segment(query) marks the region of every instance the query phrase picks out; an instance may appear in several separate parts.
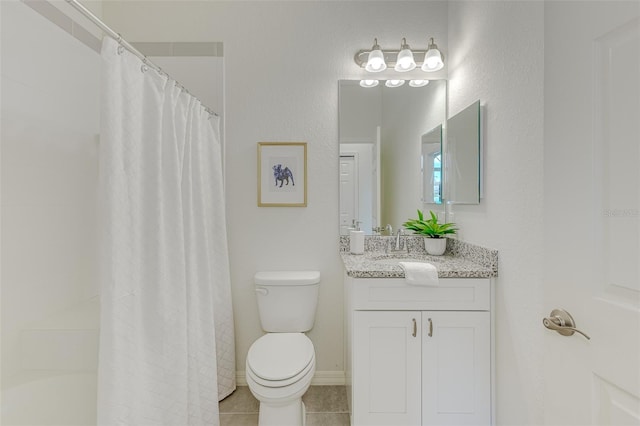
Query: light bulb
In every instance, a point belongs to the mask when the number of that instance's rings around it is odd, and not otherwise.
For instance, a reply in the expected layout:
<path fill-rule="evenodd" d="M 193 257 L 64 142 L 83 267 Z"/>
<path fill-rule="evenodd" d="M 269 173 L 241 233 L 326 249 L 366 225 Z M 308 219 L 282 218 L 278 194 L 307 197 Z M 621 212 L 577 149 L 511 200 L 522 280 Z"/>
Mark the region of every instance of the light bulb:
<path fill-rule="evenodd" d="M 407 72 L 415 69 L 416 65 L 412 52 L 409 46 L 406 42 L 406 40 L 404 37 L 401 45 L 401 49 L 398 54 L 395 67 L 394 66 L 395 71 L 402 72 Z"/>
<path fill-rule="evenodd" d="M 423 87 L 429 84 L 429 80 L 411 80 L 408 84 L 412 87 Z"/>
<path fill-rule="evenodd" d="M 425 59 L 421 69 L 426 72 L 433 72 L 442 69 L 444 65 L 443 60 L 443 56 L 439 50 L 432 37 L 428 46 L 428 49 L 425 55 Z"/>
<path fill-rule="evenodd" d="M 369 79 L 365 80 L 361 80 L 359 84 L 361 87 L 368 88 L 374 87 L 378 86 L 379 82 L 378 80 L 372 80 Z"/>
<path fill-rule="evenodd" d="M 384 59 L 384 55 L 380 47 L 377 42 L 377 39 L 374 39 L 374 45 L 368 56 L 368 60 L 366 65 L 365 70 L 369 72 L 379 72 L 384 71 L 387 67 L 386 63 Z"/>
<path fill-rule="evenodd" d="M 405 81 L 403 80 L 391 79 L 393 80 L 388 80 L 385 82 L 385 86 L 388 87 L 392 88 L 399 87 L 405 84 Z"/>

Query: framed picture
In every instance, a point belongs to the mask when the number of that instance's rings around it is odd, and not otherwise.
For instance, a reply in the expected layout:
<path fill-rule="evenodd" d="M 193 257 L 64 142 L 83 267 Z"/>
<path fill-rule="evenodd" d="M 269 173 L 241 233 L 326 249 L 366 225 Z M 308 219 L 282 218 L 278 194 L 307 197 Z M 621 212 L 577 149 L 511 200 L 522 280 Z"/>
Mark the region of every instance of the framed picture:
<path fill-rule="evenodd" d="M 258 142 L 258 207 L 307 207 L 307 172 L 306 168 L 307 154 L 307 143 L 301 142 Z"/>

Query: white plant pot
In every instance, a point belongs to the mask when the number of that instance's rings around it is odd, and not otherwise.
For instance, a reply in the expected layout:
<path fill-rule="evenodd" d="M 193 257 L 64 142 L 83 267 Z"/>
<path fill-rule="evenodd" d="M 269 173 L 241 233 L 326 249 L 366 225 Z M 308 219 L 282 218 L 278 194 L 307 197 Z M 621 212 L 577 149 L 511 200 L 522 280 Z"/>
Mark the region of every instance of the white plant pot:
<path fill-rule="evenodd" d="M 424 237 L 425 248 L 426 252 L 431 255 L 443 255 L 446 249 L 446 245 L 447 239 L 445 238 L 432 238 Z"/>

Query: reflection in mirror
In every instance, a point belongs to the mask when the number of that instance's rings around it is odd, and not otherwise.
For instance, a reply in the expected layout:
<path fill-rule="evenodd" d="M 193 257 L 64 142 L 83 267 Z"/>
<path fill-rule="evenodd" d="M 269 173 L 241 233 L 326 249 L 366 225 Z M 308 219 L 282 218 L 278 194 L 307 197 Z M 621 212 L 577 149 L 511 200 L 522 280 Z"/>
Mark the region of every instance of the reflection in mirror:
<path fill-rule="evenodd" d="M 447 187 L 446 202 L 452 204 L 479 204 L 481 193 L 481 128 L 480 101 L 478 100 L 448 120 L 446 152 L 446 179 Z"/>
<path fill-rule="evenodd" d="M 359 85 L 359 80 L 342 80 L 339 84 L 340 201 L 340 233 L 345 236 L 355 220 L 361 222 L 361 229 L 367 234 L 374 234 L 381 231 L 389 223 L 395 231 L 410 217 L 415 217 L 417 208 L 424 209 L 422 199 L 426 200 L 423 188 L 423 137 L 443 123 L 446 117 L 446 80 L 434 80 L 424 87 L 412 87 L 408 84 L 390 89 L 382 84 L 372 88 L 364 88 Z M 431 210 L 438 211 L 432 205 Z"/>
<path fill-rule="evenodd" d="M 438 125 L 437 127 L 426 133 L 422 137 L 422 179 L 423 195 L 422 200 L 424 204 L 442 204 L 442 125 Z"/>

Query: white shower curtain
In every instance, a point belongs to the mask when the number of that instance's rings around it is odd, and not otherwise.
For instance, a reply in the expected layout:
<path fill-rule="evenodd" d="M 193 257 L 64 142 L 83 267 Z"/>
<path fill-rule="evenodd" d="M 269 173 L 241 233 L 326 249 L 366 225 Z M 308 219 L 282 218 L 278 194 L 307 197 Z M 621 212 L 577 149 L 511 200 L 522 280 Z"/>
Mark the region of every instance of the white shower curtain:
<path fill-rule="evenodd" d="M 102 132 L 100 146 L 100 184 L 102 223 L 101 258 L 101 323 L 98 398 L 98 425 L 218 425 L 218 400 L 235 389 L 235 359 L 221 154 L 218 117 L 209 115 L 195 98 L 179 89 L 173 81 L 151 69 L 144 71 L 142 62 L 130 52 L 118 48 L 118 42 L 108 37 L 103 42 Z"/>

